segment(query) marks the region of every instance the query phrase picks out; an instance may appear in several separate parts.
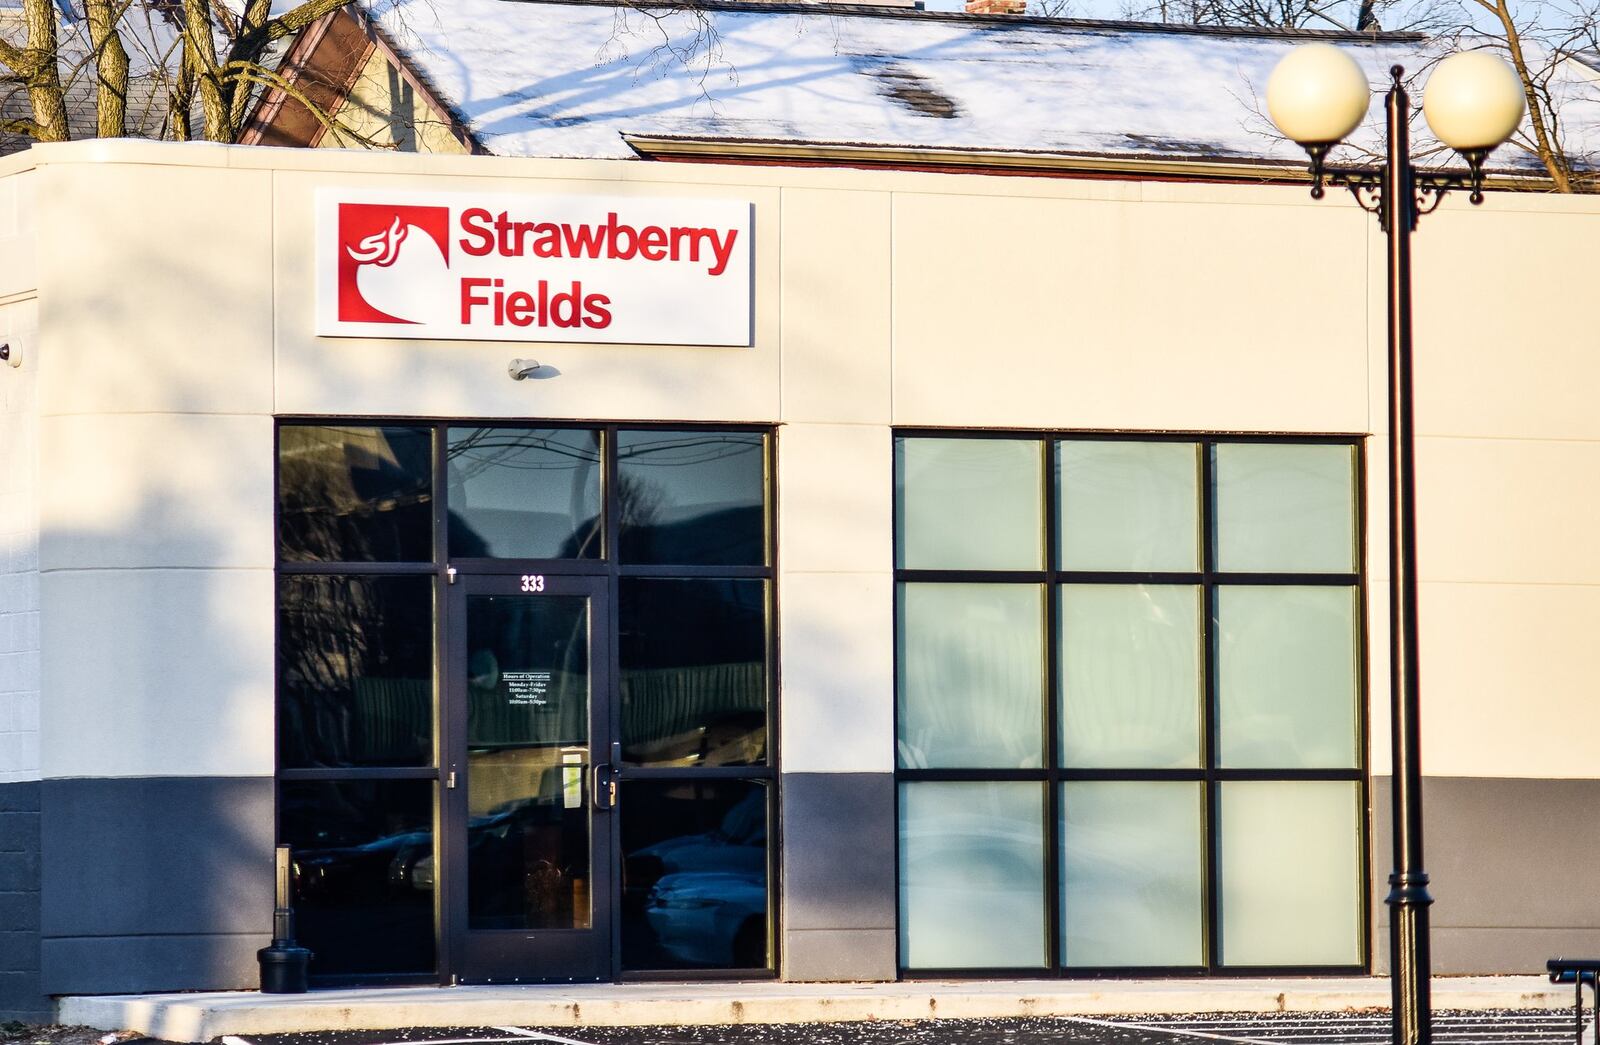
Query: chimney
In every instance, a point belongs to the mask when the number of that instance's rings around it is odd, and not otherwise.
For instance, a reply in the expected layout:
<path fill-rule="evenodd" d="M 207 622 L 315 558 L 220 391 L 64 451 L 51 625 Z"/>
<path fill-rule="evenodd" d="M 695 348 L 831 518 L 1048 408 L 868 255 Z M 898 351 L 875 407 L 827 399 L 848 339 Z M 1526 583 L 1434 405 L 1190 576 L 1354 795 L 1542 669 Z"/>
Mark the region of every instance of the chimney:
<path fill-rule="evenodd" d="M 966 0 L 965 7 L 965 12 L 969 14 L 992 15 L 1021 15 L 1025 13 L 1028 0 Z"/>

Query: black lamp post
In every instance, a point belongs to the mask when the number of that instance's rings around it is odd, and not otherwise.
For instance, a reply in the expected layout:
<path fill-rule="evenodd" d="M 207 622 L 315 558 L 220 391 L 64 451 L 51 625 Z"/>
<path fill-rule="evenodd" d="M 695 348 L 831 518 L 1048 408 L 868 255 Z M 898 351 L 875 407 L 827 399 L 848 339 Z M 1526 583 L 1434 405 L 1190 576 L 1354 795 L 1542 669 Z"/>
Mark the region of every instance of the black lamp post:
<path fill-rule="evenodd" d="M 1370 91 L 1364 72 L 1345 52 L 1326 44 L 1309 44 L 1292 51 L 1274 71 L 1268 86 L 1268 104 L 1274 123 L 1311 156 L 1312 197 L 1322 199 L 1327 184 L 1348 188 L 1361 206 L 1376 216 L 1387 238 L 1388 273 L 1390 672 L 1394 868 L 1389 891 L 1393 1042 L 1397 1045 L 1431 1044 L 1429 910 L 1432 900 L 1423 861 L 1416 564 L 1410 239 L 1420 216 L 1434 210 L 1450 190 L 1469 189 L 1471 203 L 1482 203 L 1483 164 L 1489 152 L 1511 136 L 1523 115 L 1522 85 L 1502 61 L 1482 52 L 1462 52 L 1441 62 L 1429 82 L 1423 109 L 1433 133 L 1467 160 L 1468 174 L 1419 172 L 1412 167 L 1409 144 L 1410 104 L 1400 65 L 1392 67 L 1388 93 L 1386 154 L 1383 167 L 1327 166 L 1329 150 L 1356 128 L 1367 111 Z"/>

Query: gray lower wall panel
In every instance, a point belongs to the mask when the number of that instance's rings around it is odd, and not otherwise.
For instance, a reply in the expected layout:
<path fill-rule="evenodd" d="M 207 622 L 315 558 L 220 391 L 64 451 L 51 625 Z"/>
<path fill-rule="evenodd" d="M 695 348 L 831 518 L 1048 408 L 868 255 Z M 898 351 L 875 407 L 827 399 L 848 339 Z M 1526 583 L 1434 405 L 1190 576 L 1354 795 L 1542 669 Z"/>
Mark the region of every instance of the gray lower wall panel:
<path fill-rule="evenodd" d="M 42 941 L 42 978 L 48 992 L 53 995 L 156 992 L 190 990 L 255 988 L 259 982 L 256 952 L 270 943 L 270 933 L 229 935 L 179 935 L 46 938 Z"/>
<path fill-rule="evenodd" d="M 782 881 L 783 925 L 784 930 L 894 929 L 896 925 L 895 814 L 895 786 L 892 774 L 796 773 L 782 776 L 783 877 Z"/>
<path fill-rule="evenodd" d="M 897 940 L 895 930 L 870 929 L 866 930 L 805 930 L 785 932 L 781 977 L 790 981 L 833 982 L 878 981 L 895 978 Z"/>
<path fill-rule="evenodd" d="M 40 783 L 32 781 L 0 784 L 0 1022 L 14 1020 L 37 1022 L 50 1019 L 51 1005 L 40 984 L 40 892 L 41 870 Z"/>
<path fill-rule="evenodd" d="M 41 792 L 42 829 L 41 972 L 43 990 L 49 994 L 250 987 L 256 982 L 252 955 L 270 933 L 273 902 L 274 785 L 270 778 L 169 777 L 45 780 Z"/>
<path fill-rule="evenodd" d="M 1542 973 L 1545 960 L 1558 955 L 1600 957 L 1600 822 L 1600 780 L 1568 780 L 1426 777 L 1423 785 L 1426 870 L 1431 876 L 1434 973 L 1443 974 Z M 1372 805 L 1373 967 L 1381 975 L 1388 970 L 1387 880 L 1392 867 L 1389 777 L 1373 778 Z"/>

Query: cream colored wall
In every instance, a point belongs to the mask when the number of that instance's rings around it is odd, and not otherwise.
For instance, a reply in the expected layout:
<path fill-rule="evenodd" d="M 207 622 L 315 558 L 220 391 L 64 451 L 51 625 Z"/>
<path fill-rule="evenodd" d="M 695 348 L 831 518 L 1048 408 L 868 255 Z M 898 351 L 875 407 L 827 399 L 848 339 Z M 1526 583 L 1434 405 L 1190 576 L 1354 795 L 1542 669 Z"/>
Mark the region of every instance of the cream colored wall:
<path fill-rule="evenodd" d="M 39 217 L 52 232 L 39 240 L 40 324 L 49 339 L 38 357 L 41 472 L 40 498 L 44 777 L 261 776 L 273 773 L 272 340 L 270 174 L 210 165 L 227 157 L 223 147 L 179 146 L 144 154 L 178 161 L 169 165 L 119 165 L 117 144 L 87 143 L 58 154 L 88 162 L 52 162 L 47 152 L 37 171 Z"/>
<path fill-rule="evenodd" d="M 335 129 L 321 138 L 319 148 L 397 148 L 425 153 L 466 154 L 469 150 L 452 130 L 400 76 L 380 47 L 374 49 L 334 115 Z"/>
<path fill-rule="evenodd" d="M 0 783 L 37 780 L 40 774 L 39 727 L 40 701 L 40 632 L 38 550 L 38 429 L 37 384 L 33 368 L 0 365 Z M 33 176 L 19 160 L 0 160 L 0 339 L 18 358 L 30 359 L 38 347 L 36 250 L 37 231 Z M 18 172 L 6 177 L 8 167 Z"/>
<path fill-rule="evenodd" d="M 271 416 L 275 413 L 778 422 L 784 766 L 790 771 L 883 772 L 892 768 L 891 427 L 898 425 L 1370 433 L 1368 500 L 1383 505 L 1383 262 L 1377 226 L 1343 198 L 1314 203 L 1302 189 L 738 167 L 89 143 L 35 150 L 41 210 L 56 231 L 40 258 L 41 322 L 55 348 L 41 363 L 46 685 L 46 774 L 271 772 Z M 1495 195 L 1476 211 L 1455 200 L 1424 222 L 1417 244 L 1427 771 L 1455 775 L 1600 776 L 1600 736 L 1572 727 L 1595 675 L 1589 636 L 1600 622 L 1600 437 L 1588 399 L 1600 360 L 1587 312 L 1586 247 L 1600 232 L 1600 201 Z M 311 193 L 330 186 L 731 196 L 756 203 L 756 343 L 747 349 L 317 340 L 311 333 Z M 1369 537 L 1374 769 L 1386 766 L 1382 516 L 1374 509 Z M 561 371 L 553 380 L 510 382 L 503 368 L 512 356 L 533 356 Z M 167 622 L 203 623 L 202 642 Z M 154 232 L 147 213 L 173 216 Z"/>

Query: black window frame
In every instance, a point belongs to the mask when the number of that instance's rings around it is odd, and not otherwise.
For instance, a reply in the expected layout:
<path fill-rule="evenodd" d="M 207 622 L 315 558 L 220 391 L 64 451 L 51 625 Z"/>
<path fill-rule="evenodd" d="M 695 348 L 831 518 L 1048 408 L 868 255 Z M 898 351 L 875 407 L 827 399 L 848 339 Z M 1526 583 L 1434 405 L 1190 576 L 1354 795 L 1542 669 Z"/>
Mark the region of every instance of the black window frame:
<path fill-rule="evenodd" d="M 907 967 L 898 927 L 896 935 L 896 967 L 903 980 L 1029 978 L 1147 978 L 1153 976 L 1235 977 L 1368 975 L 1372 972 L 1372 908 L 1369 662 L 1368 647 L 1366 436 L 1355 434 L 1096 431 L 1030 429 L 895 427 L 892 440 L 923 438 L 1029 440 L 1042 442 L 1043 570 L 902 569 L 901 565 L 902 502 L 897 493 L 893 499 L 895 689 L 894 732 L 897 916 L 899 922 L 901 784 L 929 781 L 980 782 L 1017 781 L 1043 784 L 1045 966 L 958 968 Z M 1044 594 L 1044 765 L 1039 769 L 904 768 L 900 763 L 900 584 L 917 583 L 1014 583 L 1042 587 Z M 1184 769 L 1073 769 L 1060 766 L 1059 590 L 1069 584 L 1160 584 L 1194 586 L 1201 590 L 1200 636 L 1203 694 L 1200 767 Z M 1061 784 L 1076 781 L 1198 781 L 1202 791 L 1204 963 L 1191 966 L 1081 966 L 1062 963 Z M 1231 769 L 1217 766 L 1219 716 L 1215 630 L 1217 588 L 1228 585 L 1353 587 L 1356 594 L 1356 767 L 1347 769 Z M 1358 788 L 1359 917 L 1356 965 L 1225 965 L 1221 963 L 1221 853 L 1219 825 L 1220 784 L 1232 781 L 1354 781 Z M 1199 445 L 1200 568 L 1197 572 L 1060 570 L 1059 566 L 1057 473 L 1059 441 L 1169 442 Z M 1349 446 L 1353 456 L 1354 573 L 1249 573 L 1221 571 L 1215 566 L 1215 446 L 1240 443 Z"/>
<path fill-rule="evenodd" d="M 456 574 L 525 572 L 607 578 L 610 634 L 619 635 L 619 582 L 625 578 L 762 580 L 766 591 L 765 622 L 766 757 L 761 765 L 702 767 L 624 767 L 618 781 L 757 780 L 768 788 L 767 866 L 768 968 L 629 970 L 616 972 L 616 982 L 655 982 L 777 979 L 781 961 L 781 809 L 779 652 L 777 426 L 770 424 L 510 418 L 422 418 L 401 416 L 277 415 L 273 430 L 274 686 L 274 839 L 284 837 L 279 792 L 284 783 L 343 781 L 432 780 L 435 867 L 443 867 L 441 810 L 443 707 L 450 613 L 446 591 Z M 429 765 L 405 767 L 284 768 L 277 752 L 280 578 L 301 575 L 366 576 L 430 576 L 433 580 L 433 753 Z M 428 429 L 432 439 L 432 525 L 430 561 L 293 561 L 281 557 L 281 431 L 296 426 L 351 428 L 396 427 Z M 590 559 L 449 558 L 448 431 L 453 428 L 548 429 L 596 431 L 601 434 L 602 557 Z M 620 562 L 620 518 L 617 497 L 617 431 L 743 433 L 763 436 L 765 562 L 757 566 L 627 564 Z M 418 973 L 324 974 L 310 977 L 313 987 L 451 984 L 453 975 L 445 892 L 436 887 L 434 891 L 435 969 Z M 613 918 L 613 969 L 621 970 L 620 921 Z M 611 676 L 620 685 L 619 641 L 611 647 Z"/>

